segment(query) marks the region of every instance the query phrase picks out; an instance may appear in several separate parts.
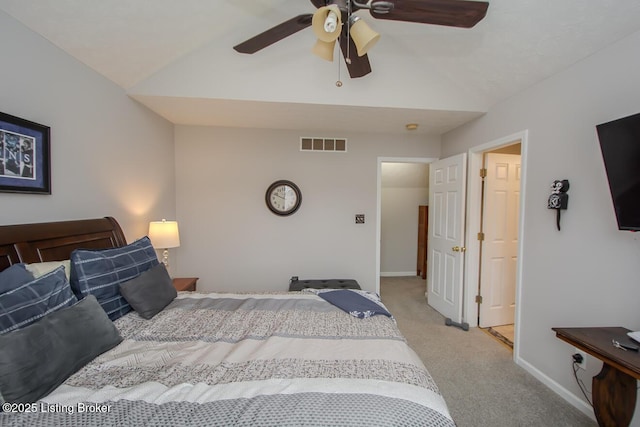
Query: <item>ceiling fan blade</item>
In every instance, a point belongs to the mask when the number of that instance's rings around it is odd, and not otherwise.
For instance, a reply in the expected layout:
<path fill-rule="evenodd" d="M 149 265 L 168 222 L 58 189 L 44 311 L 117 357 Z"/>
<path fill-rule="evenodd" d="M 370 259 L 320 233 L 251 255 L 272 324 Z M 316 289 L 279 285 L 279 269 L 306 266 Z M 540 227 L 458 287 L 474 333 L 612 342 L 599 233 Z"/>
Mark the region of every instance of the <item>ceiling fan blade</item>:
<path fill-rule="evenodd" d="M 381 13 L 371 9 L 371 15 L 378 19 L 382 19 L 430 24 L 458 27 L 465 28 L 470 28 L 474 26 L 485 17 L 489 3 L 482 1 L 456 0 L 395 0 L 393 9 L 386 13 Z"/>
<path fill-rule="evenodd" d="M 252 54 L 277 42 L 297 32 L 310 26 L 312 21 L 313 14 L 302 14 L 269 29 L 233 47 L 236 51 L 241 53 Z"/>
<path fill-rule="evenodd" d="M 345 25 L 339 40 L 341 49 L 351 78 L 355 78 L 362 77 L 368 74 L 372 71 L 367 55 L 359 56 L 357 54 L 357 49 L 352 39 L 347 36 L 347 26 Z M 350 58 L 350 62 L 349 64 L 348 58 Z"/>

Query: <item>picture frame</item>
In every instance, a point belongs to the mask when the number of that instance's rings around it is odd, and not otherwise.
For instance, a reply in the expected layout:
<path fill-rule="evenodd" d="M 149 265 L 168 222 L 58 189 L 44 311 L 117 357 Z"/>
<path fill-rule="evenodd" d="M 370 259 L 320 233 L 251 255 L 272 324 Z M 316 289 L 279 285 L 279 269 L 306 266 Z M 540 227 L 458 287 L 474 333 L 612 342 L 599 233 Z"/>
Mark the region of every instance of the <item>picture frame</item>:
<path fill-rule="evenodd" d="M 51 194 L 50 141 L 50 127 L 4 113 L 0 112 L 0 192 L 40 194 Z"/>

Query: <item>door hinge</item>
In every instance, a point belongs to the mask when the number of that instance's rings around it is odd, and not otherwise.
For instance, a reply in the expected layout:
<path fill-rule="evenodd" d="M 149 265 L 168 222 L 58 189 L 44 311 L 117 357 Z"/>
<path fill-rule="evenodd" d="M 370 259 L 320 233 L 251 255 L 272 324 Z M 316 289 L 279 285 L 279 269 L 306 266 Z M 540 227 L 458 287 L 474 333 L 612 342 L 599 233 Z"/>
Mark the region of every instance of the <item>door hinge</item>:
<path fill-rule="evenodd" d="M 477 240 L 480 241 L 484 241 L 485 237 L 485 234 L 483 232 L 479 232 L 477 235 Z"/>
<path fill-rule="evenodd" d="M 481 178 L 485 178 L 487 175 L 487 169 L 485 168 L 481 168 L 480 171 L 480 176 Z"/>
<path fill-rule="evenodd" d="M 475 302 L 479 304 L 481 304 L 483 299 L 481 295 L 477 295 L 475 299 Z"/>

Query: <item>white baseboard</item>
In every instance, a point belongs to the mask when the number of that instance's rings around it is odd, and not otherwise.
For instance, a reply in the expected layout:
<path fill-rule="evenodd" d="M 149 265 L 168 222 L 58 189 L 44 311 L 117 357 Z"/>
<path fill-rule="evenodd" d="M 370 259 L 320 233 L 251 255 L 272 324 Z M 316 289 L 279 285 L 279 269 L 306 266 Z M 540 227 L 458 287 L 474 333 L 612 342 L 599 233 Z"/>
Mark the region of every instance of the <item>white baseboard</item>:
<path fill-rule="evenodd" d="M 412 271 L 408 272 L 380 272 L 380 276 L 383 277 L 394 277 L 413 276 L 417 276 L 416 271 Z"/>
<path fill-rule="evenodd" d="M 573 406 L 595 421 L 596 421 L 595 415 L 592 407 L 586 402 L 575 395 L 548 376 L 540 371 L 529 363 L 520 358 L 514 361 L 516 363 L 564 399 Z"/>

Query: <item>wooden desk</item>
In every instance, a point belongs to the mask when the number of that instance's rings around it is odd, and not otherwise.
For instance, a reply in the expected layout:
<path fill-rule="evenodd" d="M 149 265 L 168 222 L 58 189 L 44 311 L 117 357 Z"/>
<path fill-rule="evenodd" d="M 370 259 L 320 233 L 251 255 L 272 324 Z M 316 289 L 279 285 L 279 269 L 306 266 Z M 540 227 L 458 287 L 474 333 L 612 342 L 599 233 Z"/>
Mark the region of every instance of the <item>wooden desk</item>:
<path fill-rule="evenodd" d="M 599 425 L 605 427 L 625 427 L 629 425 L 636 407 L 637 384 L 636 380 L 640 378 L 640 352 L 626 351 L 612 346 L 612 339 L 624 344 L 637 345 L 627 335 L 628 329 L 620 327 L 564 328 L 554 328 L 557 337 L 573 346 L 582 350 L 603 362 L 603 367 L 599 374 L 593 377 L 592 388 L 594 411 Z"/>

